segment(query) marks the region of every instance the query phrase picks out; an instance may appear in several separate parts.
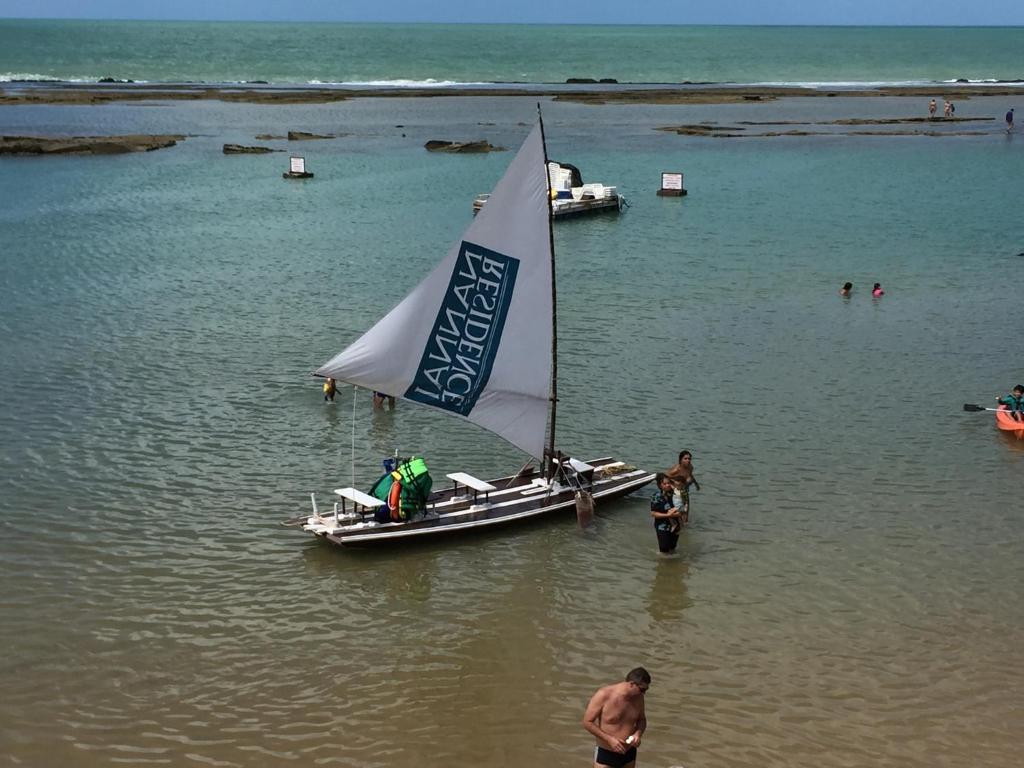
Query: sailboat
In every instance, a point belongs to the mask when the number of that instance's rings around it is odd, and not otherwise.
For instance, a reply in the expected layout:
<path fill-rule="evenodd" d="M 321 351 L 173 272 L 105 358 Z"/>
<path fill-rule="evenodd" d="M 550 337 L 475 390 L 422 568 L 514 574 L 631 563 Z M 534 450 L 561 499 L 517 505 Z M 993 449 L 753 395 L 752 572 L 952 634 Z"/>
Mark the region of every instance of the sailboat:
<path fill-rule="evenodd" d="M 464 472 L 447 474 L 452 486 L 430 494 L 417 485 L 427 468 L 421 456 L 392 464 L 394 480 L 385 475 L 369 493 L 355 488 L 338 488 L 332 511 L 321 512 L 312 494 L 313 512 L 283 522 L 342 546 L 395 544 L 502 526 L 577 509 L 581 523 L 591 502 L 623 496 L 651 482 L 655 475 L 609 456 L 582 460 L 556 452 L 557 360 L 556 301 L 550 182 L 542 117 L 538 121 L 481 211 L 446 256 L 418 286 L 361 337 L 315 371 L 315 375 L 397 397 L 472 422 L 516 446 L 533 459 L 518 473 L 486 481 Z"/>

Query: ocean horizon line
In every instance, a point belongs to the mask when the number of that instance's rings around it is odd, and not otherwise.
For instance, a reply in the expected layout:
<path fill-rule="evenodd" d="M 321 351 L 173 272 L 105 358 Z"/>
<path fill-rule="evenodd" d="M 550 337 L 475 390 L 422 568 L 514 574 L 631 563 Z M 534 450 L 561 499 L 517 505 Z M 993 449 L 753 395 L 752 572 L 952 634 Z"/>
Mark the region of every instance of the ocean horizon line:
<path fill-rule="evenodd" d="M 787 29 L 889 29 L 900 30 L 923 29 L 1024 29 L 1024 24 L 773 24 L 725 23 L 630 23 L 520 22 L 439 21 L 337 20 L 263 19 L 222 19 L 152 18 L 88 17 L 0 16 L 0 22 L 16 21 L 67 22 L 97 22 L 155 24 L 172 23 L 199 24 L 314 25 L 414 27 L 536 27 L 625 28 L 674 28 Z"/>
<path fill-rule="evenodd" d="M 557 81 L 507 80 L 473 80 L 386 78 L 362 80 L 337 80 L 313 78 L 301 81 L 254 79 L 224 80 L 157 80 L 121 78 L 112 75 L 65 78 L 36 73 L 9 73 L 0 73 L 0 85 L 70 85 L 182 87 L 194 86 L 213 87 L 262 86 L 281 89 L 326 88 L 381 88 L 385 89 L 426 88 L 448 89 L 517 87 L 530 88 L 580 87 L 637 89 L 658 88 L 799 88 L 811 90 L 870 90 L 890 88 L 911 88 L 937 86 L 1024 86 L 1024 77 L 1012 79 L 983 78 L 871 80 L 807 80 L 725 81 L 632 81 L 612 79 L 574 78 Z"/>

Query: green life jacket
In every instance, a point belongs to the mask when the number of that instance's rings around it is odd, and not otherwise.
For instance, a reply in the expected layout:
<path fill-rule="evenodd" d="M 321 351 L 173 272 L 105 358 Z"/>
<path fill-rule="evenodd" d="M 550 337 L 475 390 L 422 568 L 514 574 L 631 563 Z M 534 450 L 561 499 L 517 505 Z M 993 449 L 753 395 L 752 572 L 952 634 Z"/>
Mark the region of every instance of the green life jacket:
<path fill-rule="evenodd" d="M 397 480 L 401 485 L 399 516 L 400 520 L 409 520 L 417 513 L 425 511 L 427 502 L 432 488 L 432 480 L 423 457 L 413 457 L 402 461 L 395 471 L 383 475 L 372 486 L 369 493 L 383 502 L 386 508 L 393 482 Z"/>
<path fill-rule="evenodd" d="M 404 520 L 410 519 L 416 513 L 425 511 L 427 501 L 432 488 L 432 479 L 429 473 L 427 465 L 422 457 L 412 457 L 399 465 L 391 475 L 402 483 L 400 516 Z"/>

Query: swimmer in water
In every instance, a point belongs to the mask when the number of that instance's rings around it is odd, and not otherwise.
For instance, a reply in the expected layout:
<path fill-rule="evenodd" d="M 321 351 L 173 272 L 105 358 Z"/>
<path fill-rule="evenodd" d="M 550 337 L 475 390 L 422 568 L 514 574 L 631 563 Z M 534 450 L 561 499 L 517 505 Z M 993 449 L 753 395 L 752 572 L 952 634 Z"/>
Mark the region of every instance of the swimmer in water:
<path fill-rule="evenodd" d="M 875 282 L 872 292 L 872 297 L 877 298 L 883 296 L 885 292 L 881 287 L 880 283 Z"/>
<path fill-rule="evenodd" d="M 852 282 L 846 282 L 839 291 L 839 295 L 844 297 L 848 297 L 851 295 L 853 286 Z"/>

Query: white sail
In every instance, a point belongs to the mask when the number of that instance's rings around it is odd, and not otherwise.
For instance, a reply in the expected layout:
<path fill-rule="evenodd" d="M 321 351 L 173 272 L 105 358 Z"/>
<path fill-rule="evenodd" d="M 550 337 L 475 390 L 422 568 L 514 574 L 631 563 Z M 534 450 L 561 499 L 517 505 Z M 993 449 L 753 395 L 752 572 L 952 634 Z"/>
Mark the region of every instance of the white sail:
<path fill-rule="evenodd" d="M 551 373 L 552 316 L 552 259 L 549 229 L 549 196 L 542 131 L 535 126 L 480 213 L 441 263 L 407 297 L 360 338 L 317 370 L 316 374 L 393 395 L 463 417 L 499 435 L 532 456 L 541 458 L 544 446 Z"/>

